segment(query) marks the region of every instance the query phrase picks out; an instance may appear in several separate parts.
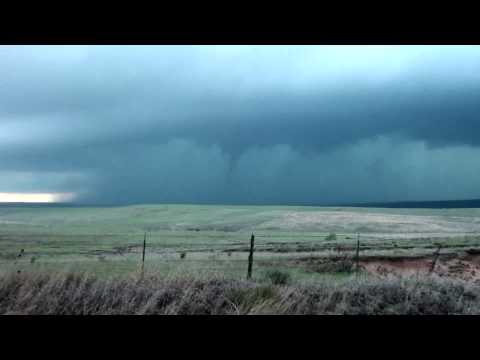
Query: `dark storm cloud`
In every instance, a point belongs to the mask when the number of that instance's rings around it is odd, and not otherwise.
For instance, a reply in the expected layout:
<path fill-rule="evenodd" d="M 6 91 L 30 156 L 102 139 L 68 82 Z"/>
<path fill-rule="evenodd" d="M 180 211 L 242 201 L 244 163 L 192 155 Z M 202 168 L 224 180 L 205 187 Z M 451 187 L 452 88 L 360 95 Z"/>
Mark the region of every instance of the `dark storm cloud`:
<path fill-rule="evenodd" d="M 4 47 L 0 48 L 0 177 L 0 191 L 75 191 L 83 201 L 124 203 L 139 202 L 176 202 L 298 203 L 432 199 L 479 196 L 475 182 L 480 179 L 480 170 L 477 164 L 480 124 L 477 118 L 480 107 L 480 48 L 474 47 L 189 47 Z"/>

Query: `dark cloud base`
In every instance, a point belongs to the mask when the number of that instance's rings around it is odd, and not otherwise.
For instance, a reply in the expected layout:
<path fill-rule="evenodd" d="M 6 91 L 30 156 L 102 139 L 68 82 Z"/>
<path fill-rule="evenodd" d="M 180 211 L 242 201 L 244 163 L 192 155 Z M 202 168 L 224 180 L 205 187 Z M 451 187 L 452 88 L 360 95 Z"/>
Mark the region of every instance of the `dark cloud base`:
<path fill-rule="evenodd" d="M 480 150 L 480 47 L 463 47 L 332 50 L 328 47 L 93 47 L 0 47 L 0 192 L 27 191 L 76 192 L 78 203 L 109 204 L 154 203 L 283 204 L 318 204 L 480 198 Z"/>

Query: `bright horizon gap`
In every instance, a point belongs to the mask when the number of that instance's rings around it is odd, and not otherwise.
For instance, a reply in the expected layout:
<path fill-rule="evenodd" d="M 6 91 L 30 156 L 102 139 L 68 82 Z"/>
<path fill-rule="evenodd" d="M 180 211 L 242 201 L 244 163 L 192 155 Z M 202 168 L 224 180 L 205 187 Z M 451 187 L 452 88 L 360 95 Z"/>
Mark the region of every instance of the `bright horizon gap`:
<path fill-rule="evenodd" d="M 4 192 L 0 192 L 0 203 L 50 203 L 67 202 L 72 201 L 75 197 L 75 193 L 18 193 Z"/>

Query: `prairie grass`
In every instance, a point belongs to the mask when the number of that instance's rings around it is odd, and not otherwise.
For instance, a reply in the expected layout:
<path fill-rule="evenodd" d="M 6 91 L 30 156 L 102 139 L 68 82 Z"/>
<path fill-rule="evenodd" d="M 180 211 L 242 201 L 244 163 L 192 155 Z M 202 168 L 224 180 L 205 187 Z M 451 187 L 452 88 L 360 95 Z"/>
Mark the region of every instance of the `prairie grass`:
<path fill-rule="evenodd" d="M 163 277 L 151 274 L 141 280 L 133 275 L 107 279 L 98 278 L 88 273 L 53 272 L 5 272 L 0 275 L 0 314 L 43 314 L 74 315 L 119 314 L 191 314 L 214 315 L 269 314 L 480 314 L 480 286 L 473 283 L 436 277 L 409 279 L 393 277 L 382 279 L 366 278 L 350 279 L 340 284 L 327 281 L 320 281 L 314 284 L 276 285 L 269 282 L 242 281 L 219 276 L 197 277 L 179 275 Z"/>

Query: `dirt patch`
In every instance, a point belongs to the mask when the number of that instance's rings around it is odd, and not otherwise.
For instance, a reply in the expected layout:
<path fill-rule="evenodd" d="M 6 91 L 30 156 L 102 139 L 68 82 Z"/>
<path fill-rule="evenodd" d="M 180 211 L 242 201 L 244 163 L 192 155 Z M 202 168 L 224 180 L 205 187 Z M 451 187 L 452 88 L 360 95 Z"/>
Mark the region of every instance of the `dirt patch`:
<path fill-rule="evenodd" d="M 422 259 L 392 259 L 388 260 L 384 259 L 380 260 L 361 261 L 360 265 L 363 269 L 369 273 L 382 276 L 390 274 L 405 275 L 414 275 L 422 273 L 423 274 L 428 273 L 431 267 L 432 260 Z"/>
<path fill-rule="evenodd" d="M 480 251 L 475 250 L 458 253 L 452 253 L 440 254 L 436 261 L 434 254 L 426 255 L 398 256 L 394 257 L 388 256 L 371 256 L 361 258 L 359 262 L 360 269 L 368 274 L 380 277 L 384 277 L 393 275 L 402 277 L 423 276 L 431 274 L 435 274 L 442 277 L 460 279 L 468 281 L 480 282 Z M 311 256 L 301 258 L 278 261 L 278 265 L 303 268 L 307 272 L 329 273 L 342 272 L 353 272 L 357 269 L 354 256 L 335 256 L 325 257 Z M 272 262 L 266 261 L 264 265 L 272 265 Z M 435 265 L 432 272 L 432 264 L 435 261 Z"/>
<path fill-rule="evenodd" d="M 471 254 L 466 253 L 453 256 L 440 256 L 435 264 L 432 272 L 432 264 L 434 260 L 434 256 L 419 258 L 374 259 L 360 261 L 361 268 L 368 273 L 379 276 L 395 275 L 404 276 L 427 275 L 433 272 L 440 276 L 455 278 L 470 281 L 480 282 L 480 254 Z"/>

